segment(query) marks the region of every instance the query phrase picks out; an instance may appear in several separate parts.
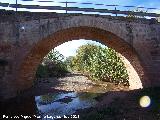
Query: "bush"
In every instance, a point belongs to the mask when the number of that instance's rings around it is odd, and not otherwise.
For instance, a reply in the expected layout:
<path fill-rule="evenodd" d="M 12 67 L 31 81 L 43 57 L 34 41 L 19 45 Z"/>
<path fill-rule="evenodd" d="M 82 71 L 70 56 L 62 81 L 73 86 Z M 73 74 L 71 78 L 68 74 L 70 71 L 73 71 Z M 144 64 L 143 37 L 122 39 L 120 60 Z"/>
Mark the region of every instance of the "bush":
<path fill-rule="evenodd" d="M 39 65 L 36 73 L 36 77 L 39 78 L 43 78 L 48 77 L 48 71 L 47 67 L 43 65 Z"/>
<path fill-rule="evenodd" d="M 43 61 L 42 64 L 40 64 L 37 70 L 36 75 L 37 78 L 52 77 L 59 77 L 67 75 L 65 74 L 68 73 L 67 65 L 66 65 L 64 61 L 63 63 L 64 56 L 58 52 L 56 51 L 51 50 L 53 51 L 50 52 L 45 56 Z"/>

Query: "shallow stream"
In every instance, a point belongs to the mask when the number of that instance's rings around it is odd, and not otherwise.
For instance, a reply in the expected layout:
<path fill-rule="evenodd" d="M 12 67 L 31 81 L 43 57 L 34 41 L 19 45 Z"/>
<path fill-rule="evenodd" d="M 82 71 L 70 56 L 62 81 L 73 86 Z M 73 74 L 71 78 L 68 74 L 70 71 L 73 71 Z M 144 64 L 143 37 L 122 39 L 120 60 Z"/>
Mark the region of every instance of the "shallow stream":
<path fill-rule="evenodd" d="M 103 83 L 100 83 L 96 84 L 92 87 L 90 89 L 79 92 L 70 92 L 66 91 L 62 92 L 51 92 L 47 94 L 39 95 L 41 96 L 28 97 L 21 99 L 22 98 L 17 98 L 13 100 L 8 101 L 6 104 L 1 103 L 1 116 L 0 118 L 12 118 L 10 119 L 16 118 L 37 119 L 43 119 L 41 120 L 49 119 L 66 118 L 64 117 L 71 118 L 77 118 L 81 116 L 73 114 L 79 110 L 81 110 L 87 108 L 94 107 L 98 102 L 96 98 L 101 95 L 101 94 L 106 92 L 112 90 L 114 86 L 108 84 L 100 85 Z"/>

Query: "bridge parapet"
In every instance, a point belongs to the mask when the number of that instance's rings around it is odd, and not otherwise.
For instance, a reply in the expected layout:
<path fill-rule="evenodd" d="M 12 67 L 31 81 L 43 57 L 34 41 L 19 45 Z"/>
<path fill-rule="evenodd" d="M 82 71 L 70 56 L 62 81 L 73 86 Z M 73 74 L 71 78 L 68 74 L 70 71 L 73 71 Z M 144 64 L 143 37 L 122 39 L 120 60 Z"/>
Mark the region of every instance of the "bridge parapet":
<path fill-rule="evenodd" d="M 130 21 L 128 22 L 131 22 L 149 24 L 149 23 L 154 24 L 158 24 L 158 20 L 160 19 L 154 18 L 150 19 L 142 18 L 133 18 L 122 16 L 116 16 L 106 15 L 94 14 L 90 14 L 74 13 L 60 13 L 50 12 L 46 13 L 42 12 L 36 13 L 38 12 L 31 12 L 17 11 L 19 12 L 12 11 L 0 10 L 0 17 L 4 19 L 0 19 L 0 22 L 7 22 L 8 20 L 8 22 L 12 21 L 10 22 L 17 21 L 28 21 L 32 20 L 47 19 L 64 17 L 75 16 L 87 16 L 100 17 L 105 18 L 111 20 Z"/>

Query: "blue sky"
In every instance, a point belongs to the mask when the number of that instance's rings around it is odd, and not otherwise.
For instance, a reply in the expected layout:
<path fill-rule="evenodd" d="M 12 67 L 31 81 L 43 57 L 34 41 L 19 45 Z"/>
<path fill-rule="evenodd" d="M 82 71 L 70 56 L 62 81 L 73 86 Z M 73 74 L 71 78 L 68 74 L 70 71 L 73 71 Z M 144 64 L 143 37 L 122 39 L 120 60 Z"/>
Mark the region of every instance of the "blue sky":
<path fill-rule="evenodd" d="M 123 6 L 140 6 L 150 8 L 159 8 L 155 10 L 151 10 L 148 12 L 152 12 L 159 13 L 160 15 L 160 0 L 42 0 L 45 1 L 56 1 L 54 2 L 37 2 L 39 1 L 43 1 L 41 0 L 27 1 L 17 0 L 18 4 L 31 5 L 51 6 L 65 6 L 65 4 L 59 3 L 58 2 L 66 1 L 79 2 L 76 4 L 70 4 L 67 6 L 74 7 L 86 7 L 93 8 L 114 9 L 114 7 L 104 6 L 107 5 L 120 5 L 116 8 L 122 10 L 130 10 L 131 8 L 122 7 Z M 91 41 L 87 41 L 82 39 L 83 40 L 76 40 L 68 42 L 65 43 L 55 48 L 57 50 L 66 57 L 70 56 L 75 55 L 77 48 L 82 45 L 89 43 L 94 43 L 98 45 L 102 45 L 102 44 Z M 106 5 L 99 6 L 91 5 L 79 4 L 83 2 L 91 2 L 95 4 L 104 4 Z M 16 2 L 16 0 L 0 0 L 0 2 L 5 3 L 15 4 Z M 48 12 L 48 10 L 28 10 L 26 11 L 36 12 Z M 0 7 L 0 9 L 13 10 L 15 10 L 15 8 L 5 7 L 6 8 Z M 25 11 L 27 10 L 25 9 L 18 9 L 18 11 Z M 59 11 L 52 11 L 55 12 L 60 12 L 64 13 L 66 11 L 61 11 L 57 10 Z M 134 8 L 132 8 L 132 9 L 136 9 Z"/>
<path fill-rule="evenodd" d="M 76 4 L 69 4 L 68 6 L 86 7 L 101 8 L 114 9 L 114 7 L 104 6 L 105 5 L 100 6 L 90 5 L 80 4 L 78 3 L 87 2 L 91 2 L 96 4 L 97 3 L 113 5 L 120 5 L 116 8 L 119 9 L 127 10 L 132 8 L 125 8 L 121 6 L 131 6 L 129 5 L 136 6 L 141 6 L 149 8 L 154 8 L 152 7 L 159 8 L 159 10 L 150 10 L 150 12 L 154 11 L 155 12 L 160 13 L 160 0 L 43 0 L 43 1 L 53 1 L 55 2 L 37 2 L 42 0 L 38 0 L 28 1 L 17 0 L 19 4 L 33 5 L 50 6 L 54 5 L 57 6 L 65 6 L 65 4 L 61 3 L 57 3 L 59 2 L 66 1 L 79 2 Z M 0 2 L 5 3 L 15 4 L 16 2 L 16 0 L 0 0 Z M 33 11 L 46 11 L 44 10 L 30 10 Z M 10 9 L 15 10 L 14 8 L 4 8 L 6 9 Z M 26 10 L 24 9 L 18 9 L 21 11 Z M 0 7 L 1 10 L 3 8 L 1 7 Z M 63 11 L 59 11 L 57 12 L 61 12 Z"/>

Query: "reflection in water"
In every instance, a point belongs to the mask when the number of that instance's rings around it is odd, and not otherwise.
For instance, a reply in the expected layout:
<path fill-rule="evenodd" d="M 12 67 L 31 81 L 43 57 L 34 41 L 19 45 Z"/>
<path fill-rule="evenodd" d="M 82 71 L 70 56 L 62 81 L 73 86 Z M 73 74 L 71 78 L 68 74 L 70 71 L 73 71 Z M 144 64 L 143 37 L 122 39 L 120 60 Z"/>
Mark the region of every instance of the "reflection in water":
<path fill-rule="evenodd" d="M 92 106 L 96 104 L 98 102 L 93 98 L 97 97 L 98 94 L 94 93 L 84 93 L 71 92 L 67 93 L 51 93 L 46 95 L 38 96 L 35 97 L 36 104 L 40 114 L 41 114 L 42 118 L 43 118 L 47 115 L 52 116 L 59 116 L 70 115 L 77 111 L 75 110 L 87 108 Z"/>
<path fill-rule="evenodd" d="M 77 111 L 77 110 L 91 107 L 98 103 L 95 98 L 101 94 L 106 92 L 112 89 L 114 87 L 113 86 L 109 84 L 105 84 L 100 82 L 101 83 L 98 83 L 88 90 L 81 92 L 67 92 L 65 91 L 50 93 L 43 95 L 32 97 L 18 97 L 9 101 L 4 103 L 0 103 L 0 111 L 2 111 L 1 114 L 0 119 L 1 119 L 3 115 L 13 116 L 15 115 L 19 116 L 24 115 L 30 115 L 31 117 L 31 119 L 35 119 L 40 116 L 41 119 L 45 119 L 47 118 L 43 118 L 47 115 L 54 116 L 58 116 L 71 115 Z"/>
<path fill-rule="evenodd" d="M 62 93 L 64 92 L 60 92 L 56 93 L 47 93 L 49 94 L 39 96 L 23 98 L 18 97 L 9 101 L 4 103 L 0 103 L 0 109 L 1 113 L 0 118 L 1 120 L 4 116 L 9 119 L 15 119 L 12 117 L 18 116 L 19 119 L 24 119 L 25 115 L 31 117 L 26 119 L 35 119 L 38 117 L 40 117 L 42 119 L 48 119 L 44 117 L 48 115 L 51 116 L 59 116 L 70 115 L 74 113 L 78 110 L 81 109 L 88 108 L 96 104 L 97 102 L 94 98 L 98 96 L 100 94 L 94 93 L 88 93 L 84 92 L 82 93 L 72 92 L 68 92 Z"/>

